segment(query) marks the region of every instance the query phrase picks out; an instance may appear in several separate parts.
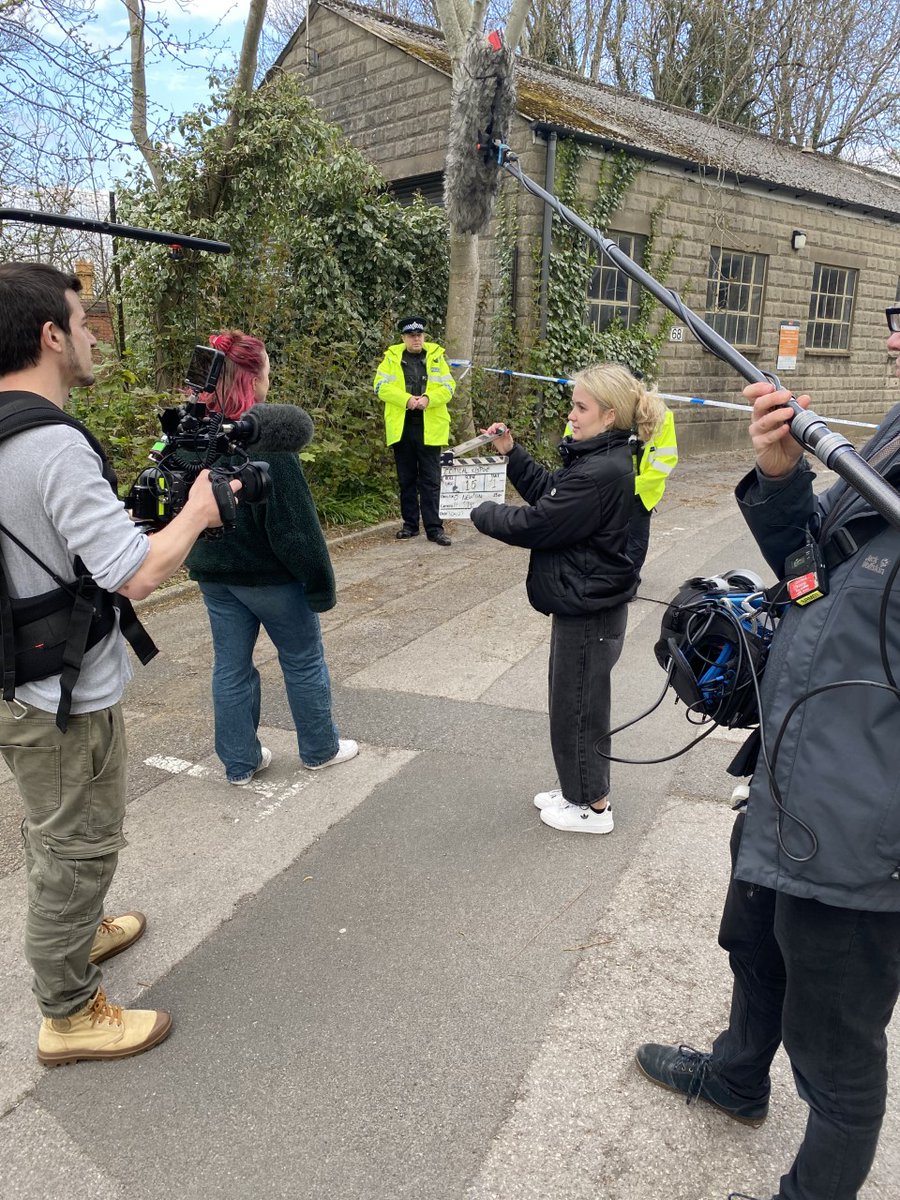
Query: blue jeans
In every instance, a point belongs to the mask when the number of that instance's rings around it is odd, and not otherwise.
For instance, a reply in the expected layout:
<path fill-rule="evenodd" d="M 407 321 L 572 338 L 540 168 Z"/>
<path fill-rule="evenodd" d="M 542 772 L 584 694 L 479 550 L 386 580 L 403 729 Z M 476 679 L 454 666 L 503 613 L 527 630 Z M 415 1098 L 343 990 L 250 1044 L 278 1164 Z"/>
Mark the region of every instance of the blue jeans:
<path fill-rule="evenodd" d="M 262 758 L 257 732 L 260 718 L 260 677 L 252 659 L 261 624 L 277 649 L 291 712 L 296 729 L 300 758 L 309 768 L 323 764 L 338 752 L 338 731 L 332 719 L 330 678 L 325 661 L 318 615 L 310 609 L 301 582 L 255 587 L 205 583 L 199 585 L 209 615 L 214 649 L 212 689 L 215 724 L 215 747 L 229 780 L 241 779 L 256 770 Z"/>
<path fill-rule="evenodd" d="M 734 981 L 729 1027 L 714 1041 L 711 1069 L 741 1099 L 765 1101 L 769 1092 L 769 1066 L 781 1041 L 790 1060 L 798 1092 L 810 1109 L 804 1138 L 791 1169 L 782 1178 L 776 1200 L 855 1200 L 872 1164 L 885 1109 L 887 1089 L 887 1050 L 885 1034 L 900 990 L 900 914 L 839 908 L 731 879 L 720 929 L 719 944 L 729 952 Z M 736 859 L 745 817 L 739 815 L 732 836 L 732 862 Z"/>

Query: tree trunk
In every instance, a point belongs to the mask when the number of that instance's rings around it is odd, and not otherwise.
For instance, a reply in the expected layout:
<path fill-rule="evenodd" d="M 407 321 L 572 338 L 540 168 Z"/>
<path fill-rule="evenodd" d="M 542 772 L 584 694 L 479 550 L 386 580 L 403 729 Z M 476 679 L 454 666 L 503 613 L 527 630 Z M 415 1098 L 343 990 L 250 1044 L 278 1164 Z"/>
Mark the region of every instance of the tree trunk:
<path fill-rule="evenodd" d="M 128 12 L 131 62 L 132 111 L 131 116 L 131 129 L 133 138 L 147 165 L 157 192 L 161 194 L 165 183 L 157 150 L 149 134 L 147 123 L 147 98 L 145 64 L 145 17 L 143 0 L 122 0 Z"/>
<path fill-rule="evenodd" d="M 446 345 L 449 358 L 472 360 L 474 356 L 474 331 L 479 285 L 479 239 L 477 234 L 450 232 L 450 270 L 447 312 Z M 460 441 L 473 437 L 475 433 L 472 406 L 469 374 L 458 385 L 453 406 L 453 436 Z"/>

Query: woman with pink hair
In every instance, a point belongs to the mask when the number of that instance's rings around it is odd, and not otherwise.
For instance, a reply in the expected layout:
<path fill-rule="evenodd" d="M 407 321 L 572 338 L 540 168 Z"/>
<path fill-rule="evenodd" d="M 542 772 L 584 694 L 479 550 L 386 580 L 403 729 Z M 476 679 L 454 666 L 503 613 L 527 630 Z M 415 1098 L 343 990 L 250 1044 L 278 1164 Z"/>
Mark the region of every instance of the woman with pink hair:
<path fill-rule="evenodd" d="M 309 488 L 296 453 L 281 452 L 266 454 L 272 485 L 266 504 L 238 506 L 236 528 L 217 541 L 199 540 L 186 561 L 192 578 L 198 581 L 210 621 L 214 650 L 212 686 L 216 749 L 230 783 L 241 787 L 270 765 L 273 754 L 259 742 L 261 687 L 253 656 L 261 625 L 276 646 L 303 766 L 314 770 L 344 762 L 358 754 L 357 742 L 340 738 L 333 720 L 330 679 L 325 659 L 318 613 L 334 608 L 336 600 L 333 570 Z M 232 421 L 265 400 L 269 387 L 269 361 L 263 341 L 234 329 L 209 337 L 210 344 L 226 356 L 223 371 L 209 407 Z"/>

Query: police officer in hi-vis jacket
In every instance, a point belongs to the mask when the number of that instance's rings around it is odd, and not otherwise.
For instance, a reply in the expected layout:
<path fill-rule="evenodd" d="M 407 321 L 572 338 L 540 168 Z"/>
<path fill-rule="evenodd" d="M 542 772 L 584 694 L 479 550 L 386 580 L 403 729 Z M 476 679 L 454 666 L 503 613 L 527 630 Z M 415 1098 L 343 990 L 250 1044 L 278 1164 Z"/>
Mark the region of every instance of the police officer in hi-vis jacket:
<path fill-rule="evenodd" d="M 426 320 L 414 314 L 397 323 L 403 342 L 389 346 L 374 378 L 374 393 L 385 405 L 386 444 L 393 448 L 400 492 L 402 526 L 396 535 L 399 540 L 419 535 L 420 514 L 428 539 L 441 546 L 450 546 L 451 540 L 444 530 L 439 514 L 440 472 L 440 450 L 449 443 L 450 420 L 448 405 L 455 388 L 442 345 L 425 340 Z"/>

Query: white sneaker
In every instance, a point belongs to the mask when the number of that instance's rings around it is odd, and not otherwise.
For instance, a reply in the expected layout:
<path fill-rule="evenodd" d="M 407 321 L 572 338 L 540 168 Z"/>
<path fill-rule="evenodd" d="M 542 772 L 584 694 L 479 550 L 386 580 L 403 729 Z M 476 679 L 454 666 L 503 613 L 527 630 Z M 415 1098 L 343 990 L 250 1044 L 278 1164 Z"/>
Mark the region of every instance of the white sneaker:
<path fill-rule="evenodd" d="M 307 766 L 307 770 L 318 770 L 345 762 L 357 756 L 359 749 L 357 742 L 351 739 L 339 739 L 339 745 L 338 752 L 330 759 L 323 763 L 313 766 Z"/>
<path fill-rule="evenodd" d="M 555 806 L 560 806 L 566 802 L 560 789 L 552 789 L 545 792 L 540 792 L 534 796 L 534 806 L 541 810 L 548 807 Z"/>
<path fill-rule="evenodd" d="M 273 756 L 271 751 L 267 748 L 261 746 L 261 759 L 257 768 L 241 778 L 228 780 L 229 783 L 235 786 L 244 786 L 251 782 L 256 774 L 268 768 L 271 764 Z"/>
<path fill-rule="evenodd" d="M 575 805 L 568 802 L 560 806 L 549 806 L 541 810 L 540 817 L 543 823 L 562 831 L 601 834 L 610 834 L 614 827 L 611 805 L 600 813 L 588 806 Z"/>
<path fill-rule="evenodd" d="M 732 809 L 736 811 L 742 811 L 746 810 L 749 798 L 750 790 L 748 785 L 744 783 L 738 783 L 734 788 L 730 800 Z"/>

